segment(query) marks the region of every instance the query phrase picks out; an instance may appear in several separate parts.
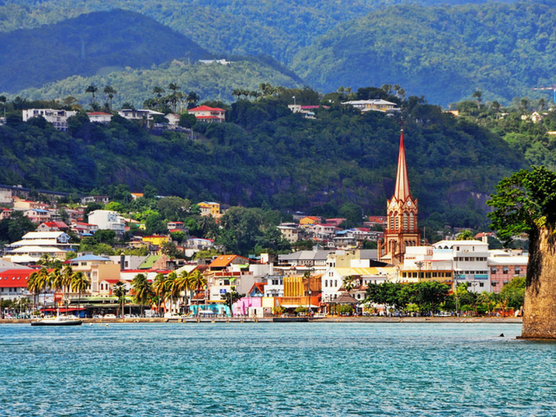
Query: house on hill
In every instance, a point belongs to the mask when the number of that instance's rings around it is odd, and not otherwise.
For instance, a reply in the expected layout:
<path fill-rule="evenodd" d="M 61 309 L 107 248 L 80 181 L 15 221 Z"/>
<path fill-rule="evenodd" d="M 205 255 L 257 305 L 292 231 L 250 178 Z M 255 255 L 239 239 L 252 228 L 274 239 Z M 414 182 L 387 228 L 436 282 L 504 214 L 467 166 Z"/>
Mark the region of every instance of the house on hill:
<path fill-rule="evenodd" d="M 225 121 L 225 109 L 211 107 L 204 105 L 198 107 L 188 110 L 188 113 L 195 115 L 196 119 L 199 121 L 211 123 L 221 123 Z"/>

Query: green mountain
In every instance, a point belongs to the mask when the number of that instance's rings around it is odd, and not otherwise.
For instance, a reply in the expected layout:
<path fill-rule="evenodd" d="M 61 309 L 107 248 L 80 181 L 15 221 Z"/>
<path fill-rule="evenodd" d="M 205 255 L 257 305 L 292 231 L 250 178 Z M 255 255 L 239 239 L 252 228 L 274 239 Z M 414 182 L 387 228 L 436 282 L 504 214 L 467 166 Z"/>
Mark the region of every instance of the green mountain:
<path fill-rule="evenodd" d="M 301 114 L 292 114 L 285 104 L 295 94 L 301 104 L 318 101 L 318 96 L 310 90 L 283 91 L 278 97 L 252 101 L 242 100 L 233 104 L 228 117 L 231 122 L 219 124 L 197 124 L 195 128 L 201 139 L 193 141 L 187 136 L 175 133 L 152 135 L 140 126 L 117 117 L 106 127 L 91 123 L 83 116 L 71 119 L 69 133 L 58 132 L 38 121 L 23 125 L 10 116 L 8 126 L 0 127 L 1 164 L 0 183 L 17 184 L 35 188 L 105 192 L 110 185 L 127 184 L 132 190 L 141 190 L 147 183 L 155 186 L 159 193 L 187 197 L 195 201 L 212 198 L 225 204 L 300 210 L 317 210 L 321 207 L 337 207 L 349 203 L 360 206 L 366 214 L 384 212 L 385 201 L 393 191 L 400 131 L 399 120 L 376 112 L 365 114 L 337 105 L 318 110 L 316 120 L 304 119 Z M 441 112 L 438 107 L 425 105 L 413 99 L 404 104 L 405 135 L 412 193 L 419 199 L 422 216 L 441 213 L 460 225 L 476 225 L 484 221 L 483 204 L 487 196 L 502 177 L 526 165 L 524 159 L 497 135 L 474 124 Z"/>
<path fill-rule="evenodd" d="M 356 88 L 362 85 L 400 84 L 410 95 L 424 95 L 433 103 L 446 104 L 470 97 L 476 89 L 481 90 L 485 100 L 496 100 L 507 103 L 517 96 L 533 96 L 531 88 L 550 85 L 555 82 L 556 62 L 556 33 L 554 23 L 556 19 L 556 3 L 552 1 L 547 5 L 526 2 L 513 4 L 494 3 L 448 7 L 426 7 L 407 5 L 387 8 L 375 11 L 362 18 L 340 25 L 298 53 L 290 67 L 316 89 L 333 90 L 342 85 Z"/>
<path fill-rule="evenodd" d="M 74 75 L 89 76 L 126 68 L 150 68 L 179 57 L 194 60 L 211 57 L 209 53 L 190 39 L 151 19 L 133 12 L 121 10 L 115 10 L 108 12 L 98 12 L 82 15 L 56 24 L 41 26 L 34 29 L 23 29 L 0 34 L 0 91 L 13 92 L 30 87 L 39 87 L 46 83 L 63 79 Z"/>
<path fill-rule="evenodd" d="M 6 0 L 0 3 L 0 31 L 10 31 L 20 28 L 32 28 L 48 23 L 53 23 L 89 12 L 117 8 L 134 11 L 150 17 L 189 37 L 208 50 L 221 54 L 258 55 L 262 54 L 271 56 L 279 61 L 287 64 L 299 49 L 311 44 L 314 38 L 324 34 L 340 23 L 351 21 L 379 8 L 406 3 L 413 3 L 425 5 L 474 3 L 486 3 L 487 0 L 354 0 L 347 2 L 335 0 L 312 0 L 308 1 L 286 0 L 265 1 L 251 0 L 238 1 L 220 0 L 207 1 L 203 0 L 112 0 L 110 2 L 99 0 Z"/>

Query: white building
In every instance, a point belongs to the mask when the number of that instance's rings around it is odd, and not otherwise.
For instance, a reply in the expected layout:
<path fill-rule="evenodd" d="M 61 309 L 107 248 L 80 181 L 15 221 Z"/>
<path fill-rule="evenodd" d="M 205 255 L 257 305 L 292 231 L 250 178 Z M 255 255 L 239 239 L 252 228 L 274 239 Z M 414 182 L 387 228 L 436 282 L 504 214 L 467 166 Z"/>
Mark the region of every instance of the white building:
<path fill-rule="evenodd" d="M 90 224 L 97 225 L 99 230 L 112 230 L 121 235 L 125 232 L 125 219 L 116 212 L 107 210 L 96 210 L 89 213 L 88 217 L 88 221 Z"/>
<path fill-rule="evenodd" d="M 400 108 L 396 107 L 396 104 L 385 100 L 379 99 L 374 99 L 370 100 L 357 100 L 341 103 L 345 105 L 350 105 L 358 109 L 362 111 L 360 112 L 375 111 L 384 112 L 388 113 L 393 112 L 399 112 Z"/>
<path fill-rule="evenodd" d="M 470 291 L 479 292 L 487 291 L 491 292 L 490 272 L 488 262 L 489 253 L 488 250 L 488 243 L 475 240 L 466 240 L 462 241 L 452 240 L 443 240 L 432 245 L 433 255 L 436 260 L 453 261 L 454 280 L 454 284 L 467 283 Z"/>
<path fill-rule="evenodd" d="M 61 130 L 63 131 L 67 130 L 68 125 L 67 122 L 68 118 L 76 115 L 78 111 L 71 111 L 55 109 L 27 109 L 22 111 L 22 116 L 23 122 L 27 122 L 30 118 L 41 116 L 45 118 L 47 122 L 51 123 L 57 130 Z"/>
<path fill-rule="evenodd" d="M 103 112 L 90 112 L 86 114 L 89 118 L 90 122 L 105 124 L 106 124 L 110 123 L 112 116 L 112 114 Z"/>
<path fill-rule="evenodd" d="M 21 240 L 10 244 L 7 253 L 4 257 L 4 259 L 14 263 L 29 264 L 36 264 L 41 257 L 46 254 L 56 258 L 65 259 L 66 252 L 73 248 L 73 245 L 69 243 L 70 236 L 63 232 L 29 232 L 23 236 Z"/>

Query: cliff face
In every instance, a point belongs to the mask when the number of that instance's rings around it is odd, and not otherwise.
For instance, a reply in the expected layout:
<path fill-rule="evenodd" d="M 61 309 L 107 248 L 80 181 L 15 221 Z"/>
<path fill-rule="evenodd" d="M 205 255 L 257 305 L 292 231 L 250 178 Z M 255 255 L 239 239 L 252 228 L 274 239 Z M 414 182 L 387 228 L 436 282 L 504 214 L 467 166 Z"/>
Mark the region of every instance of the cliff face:
<path fill-rule="evenodd" d="M 527 278 L 527 284 L 525 296 L 523 321 L 522 338 L 556 339 L 556 238 L 553 230 L 547 229 L 532 231 L 530 238 L 530 254 Z"/>

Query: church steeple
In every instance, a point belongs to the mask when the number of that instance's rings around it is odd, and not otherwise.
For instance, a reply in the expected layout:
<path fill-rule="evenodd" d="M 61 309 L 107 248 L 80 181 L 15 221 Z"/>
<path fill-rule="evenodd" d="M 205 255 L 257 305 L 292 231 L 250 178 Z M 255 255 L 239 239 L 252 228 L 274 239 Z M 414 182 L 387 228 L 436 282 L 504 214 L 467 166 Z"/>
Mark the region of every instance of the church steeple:
<path fill-rule="evenodd" d="M 408 174 L 407 171 L 406 157 L 404 144 L 403 129 L 403 124 L 401 130 L 399 153 L 397 172 L 396 181 L 396 185 L 394 195 L 398 200 L 405 201 L 410 194 Z"/>
<path fill-rule="evenodd" d="M 382 260 L 393 263 L 402 262 L 407 246 L 416 246 L 420 244 L 420 234 L 417 223 L 418 219 L 418 201 L 412 197 L 410 191 L 403 132 L 403 125 L 402 125 L 400 138 L 400 142 L 396 180 L 396 184 L 394 194 L 391 199 L 387 201 L 387 225 L 384 235 L 384 241 L 379 243 L 379 256 Z"/>

